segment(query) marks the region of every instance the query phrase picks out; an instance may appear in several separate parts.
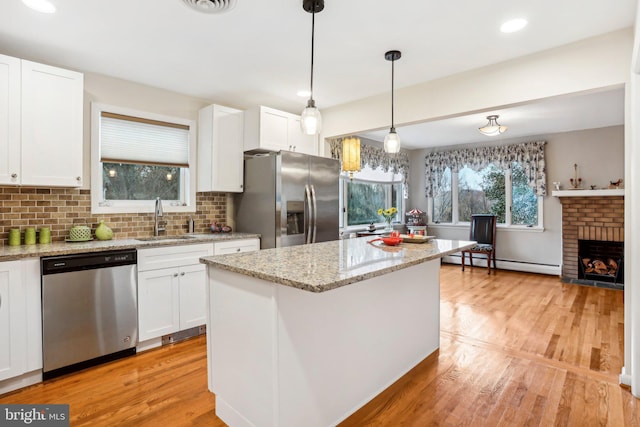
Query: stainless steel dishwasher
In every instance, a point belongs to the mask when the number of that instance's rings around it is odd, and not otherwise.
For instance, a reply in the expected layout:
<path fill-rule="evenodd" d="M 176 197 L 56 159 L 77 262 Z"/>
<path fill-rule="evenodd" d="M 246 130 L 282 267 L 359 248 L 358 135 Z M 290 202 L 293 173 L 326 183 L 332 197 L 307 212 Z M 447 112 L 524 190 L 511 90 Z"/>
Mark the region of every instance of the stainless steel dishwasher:
<path fill-rule="evenodd" d="M 138 334 L 137 317 L 137 287 L 136 270 L 137 254 L 134 250 L 127 250 L 77 254 L 42 258 L 43 378 L 47 379 L 135 353 Z"/>

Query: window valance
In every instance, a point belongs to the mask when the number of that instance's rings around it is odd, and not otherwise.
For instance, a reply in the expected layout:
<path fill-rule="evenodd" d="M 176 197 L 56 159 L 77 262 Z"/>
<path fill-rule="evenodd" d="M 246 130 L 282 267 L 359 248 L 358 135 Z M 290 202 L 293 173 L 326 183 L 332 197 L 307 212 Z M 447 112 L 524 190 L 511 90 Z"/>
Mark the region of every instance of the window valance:
<path fill-rule="evenodd" d="M 362 143 L 360 155 L 363 168 L 366 165 L 373 169 L 381 168 L 385 172 L 393 171 L 395 173 L 402 173 L 406 185 L 409 174 L 409 158 L 407 153 L 402 151 L 396 154 L 390 155 L 385 152 L 382 148 Z M 342 161 L 342 138 L 336 138 L 329 141 L 331 152 L 331 157 Z"/>
<path fill-rule="evenodd" d="M 502 169 L 509 169 L 512 162 L 519 162 L 527 177 L 529 185 L 537 195 L 542 196 L 546 195 L 545 141 L 537 141 L 524 143 L 500 146 L 483 147 L 433 152 L 425 155 L 425 171 L 426 197 L 433 197 L 434 191 L 439 185 L 439 181 L 447 167 L 451 168 L 452 173 L 456 173 L 465 166 L 478 171 L 492 164 Z"/>

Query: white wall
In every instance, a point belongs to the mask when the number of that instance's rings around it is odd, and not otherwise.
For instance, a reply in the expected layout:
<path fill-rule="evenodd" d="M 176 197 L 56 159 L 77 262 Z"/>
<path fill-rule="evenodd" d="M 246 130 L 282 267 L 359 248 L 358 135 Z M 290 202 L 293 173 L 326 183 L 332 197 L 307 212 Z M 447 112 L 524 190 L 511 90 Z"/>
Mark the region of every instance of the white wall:
<path fill-rule="evenodd" d="M 633 29 L 626 29 L 531 55 L 444 78 L 395 90 L 396 126 L 501 107 L 543 98 L 620 85 L 628 82 L 633 36 Z M 388 92 L 380 95 L 329 108 L 323 109 L 323 138 L 335 137 L 388 127 Z"/>
<path fill-rule="evenodd" d="M 625 351 L 624 366 L 621 376 L 621 381 L 631 386 L 632 393 L 636 397 L 640 396 L 640 309 L 640 270 L 633 261 L 637 260 L 640 253 L 640 221 L 638 217 L 640 210 L 640 197 L 637 190 L 640 177 L 640 0 L 638 0 L 636 8 L 635 35 L 634 44 L 633 62 L 630 68 L 630 84 L 627 89 L 627 93 L 629 101 L 626 120 L 627 126 L 626 148 L 627 156 L 627 186 L 625 202 L 625 259 L 632 261 L 625 264 Z"/>

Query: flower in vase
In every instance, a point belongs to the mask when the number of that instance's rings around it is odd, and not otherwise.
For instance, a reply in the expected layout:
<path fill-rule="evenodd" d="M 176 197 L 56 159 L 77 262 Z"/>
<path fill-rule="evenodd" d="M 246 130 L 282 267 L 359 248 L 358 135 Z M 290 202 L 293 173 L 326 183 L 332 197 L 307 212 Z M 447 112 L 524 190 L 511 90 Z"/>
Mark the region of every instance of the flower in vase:
<path fill-rule="evenodd" d="M 390 224 L 392 219 L 395 217 L 398 211 L 396 207 L 392 207 L 387 209 L 381 209 L 383 208 L 378 209 L 377 213 L 384 218 L 386 223 Z"/>

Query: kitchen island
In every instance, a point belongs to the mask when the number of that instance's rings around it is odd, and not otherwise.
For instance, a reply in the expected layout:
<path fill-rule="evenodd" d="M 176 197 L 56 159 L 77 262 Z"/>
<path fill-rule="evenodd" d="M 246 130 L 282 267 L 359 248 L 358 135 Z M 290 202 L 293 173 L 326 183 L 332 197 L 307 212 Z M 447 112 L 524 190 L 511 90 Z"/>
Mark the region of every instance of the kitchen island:
<path fill-rule="evenodd" d="M 216 394 L 216 414 L 229 426 L 328 426 L 337 424 L 378 394 L 439 347 L 439 274 L 440 258 L 470 247 L 474 242 L 443 240 L 433 240 L 428 243 L 404 243 L 394 247 L 368 243 L 372 238 L 360 238 L 229 255 L 201 258 L 208 266 L 208 297 L 207 346 L 209 389 Z"/>

